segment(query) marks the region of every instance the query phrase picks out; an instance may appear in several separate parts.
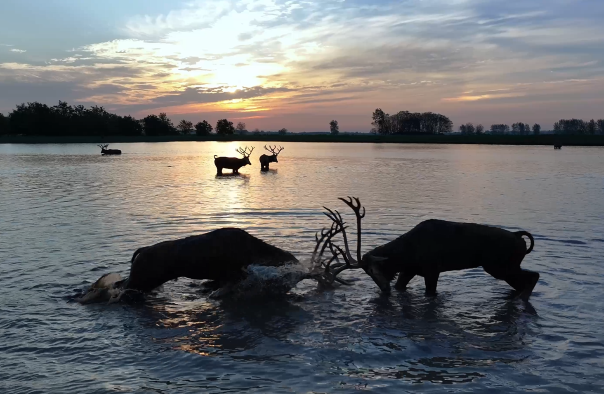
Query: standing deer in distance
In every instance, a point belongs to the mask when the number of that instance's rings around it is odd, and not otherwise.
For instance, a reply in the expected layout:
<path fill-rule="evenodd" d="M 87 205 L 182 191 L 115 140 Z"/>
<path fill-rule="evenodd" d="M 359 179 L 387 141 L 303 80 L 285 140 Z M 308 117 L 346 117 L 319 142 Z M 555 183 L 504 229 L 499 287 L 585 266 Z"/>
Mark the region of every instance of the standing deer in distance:
<path fill-rule="evenodd" d="M 237 152 L 241 154 L 244 158 L 220 157 L 214 154 L 214 162 L 217 169 L 217 175 L 222 175 L 222 169 L 224 168 L 231 169 L 233 174 L 239 174 L 239 168 L 247 165 L 251 165 L 249 158 L 254 148 L 253 146 L 249 152 L 247 147 L 244 149 L 238 147 Z"/>
<path fill-rule="evenodd" d="M 317 245 L 320 239 L 323 244 L 319 254 L 316 247 L 313 261 L 315 270 L 324 270 L 323 277 L 329 282 L 342 281 L 335 277 L 344 270 L 362 268 L 386 295 L 390 293 L 390 282 L 399 274 L 395 287 L 398 291 L 404 291 L 410 280 L 416 276 L 424 277 L 426 293 L 431 296 L 435 294 L 440 273 L 481 267 L 494 278 L 506 281 L 523 300 L 528 300 L 539 279 L 539 273 L 523 269 L 520 266 L 525 256 L 533 250 L 534 240 L 531 234 L 525 231 L 513 232 L 490 226 L 471 223 L 462 223 L 431 219 L 420 223 L 407 233 L 388 243 L 372 250 L 361 257 L 361 220 L 365 214 L 365 209 L 361 212 L 361 204 L 357 198 L 341 199 L 354 211 L 357 219 L 357 260 L 352 259 L 345 231 L 345 224 L 339 212 L 327 209 L 327 215 L 333 223 L 329 231 L 322 231 L 322 239 L 317 238 Z M 332 238 L 341 232 L 344 243 L 344 249 L 334 244 Z M 322 254 L 329 247 L 332 257 L 328 260 L 322 260 Z M 531 240 L 528 248 L 523 236 Z M 343 257 L 344 263 L 339 263 L 339 257 Z"/>
<path fill-rule="evenodd" d="M 280 146 L 278 149 L 275 145 L 275 147 L 271 147 L 269 144 L 268 148 L 265 144 L 264 149 L 272 153 L 272 155 L 268 155 L 264 154 L 260 156 L 261 171 L 268 171 L 269 169 L 269 164 L 273 162 L 278 164 L 278 160 L 277 158 L 279 154 L 284 148 Z"/>
<path fill-rule="evenodd" d="M 99 146 L 101 149 L 101 154 L 104 155 L 121 155 L 121 150 L 115 149 L 108 149 L 106 148 L 110 145 L 106 144 L 103 144 L 105 145 L 96 145 Z"/>

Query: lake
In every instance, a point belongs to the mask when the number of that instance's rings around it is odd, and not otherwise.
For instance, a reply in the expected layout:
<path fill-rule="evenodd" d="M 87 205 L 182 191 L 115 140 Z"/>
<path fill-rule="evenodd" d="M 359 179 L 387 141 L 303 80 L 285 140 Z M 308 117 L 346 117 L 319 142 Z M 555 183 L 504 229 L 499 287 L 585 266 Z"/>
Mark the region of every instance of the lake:
<path fill-rule="evenodd" d="M 529 146 L 432 145 L 288 143 L 268 173 L 261 173 L 258 159 L 264 144 L 253 142 L 252 166 L 242 167 L 240 176 L 216 177 L 212 155 L 237 156 L 235 141 L 111 144 L 124 152 L 120 157 L 100 156 L 100 149 L 90 144 L 0 145 L 0 392 L 5 393 L 209 393 L 246 391 L 260 393 L 344 393 L 362 390 L 380 393 L 423 392 L 509 393 L 526 391 L 548 393 L 604 393 L 604 148 Z M 425 297 L 422 277 L 411 280 L 409 291 L 385 297 L 362 271 L 348 271 L 343 277 L 357 280 L 353 286 L 324 291 L 311 281 L 303 281 L 287 295 L 266 300 L 213 301 L 202 295 L 195 281 L 184 279 L 167 283 L 142 304 L 78 305 L 72 296 L 109 271 L 127 275 L 132 254 L 138 247 L 230 226 L 239 227 L 306 260 L 314 247 L 314 233 L 329 224 L 322 207 L 338 208 L 352 224 L 352 213 L 337 197 L 358 196 L 368 211 L 363 222 L 363 252 L 394 239 L 423 220 L 432 218 L 488 224 L 515 231 L 522 229 L 535 235 L 535 250 L 524 259 L 523 267 L 542 274 L 529 303 L 511 298 L 511 287 L 478 269 L 441 274 L 437 297 Z"/>

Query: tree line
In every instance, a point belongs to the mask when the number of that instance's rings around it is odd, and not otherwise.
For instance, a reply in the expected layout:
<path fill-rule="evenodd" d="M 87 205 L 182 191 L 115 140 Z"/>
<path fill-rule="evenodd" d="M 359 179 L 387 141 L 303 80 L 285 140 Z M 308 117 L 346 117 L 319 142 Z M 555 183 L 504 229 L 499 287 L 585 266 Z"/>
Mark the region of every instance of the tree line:
<path fill-rule="evenodd" d="M 110 113 L 101 106 L 92 106 L 88 108 L 81 105 L 72 106 L 60 100 L 58 105 L 50 106 L 37 102 L 18 105 L 15 109 L 6 116 L 0 113 L 0 135 L 5 134 L 60 136 L 110 136 L 114 135 L 141 136 L 189 135 L 194 133 L 201 136 L 210 134 L 214 132 L 219 135 L 231 135 L 237 133 L 247 133 L 245 122 L 239 122 L 236 127 L 229 119 L 219 119 L 214 127 L 205 120 L 195 123 L 182 119 L 175 127 L 166 113 L 152 114 L 140 119 L 136 119 L 131 116 L 121 116 Z M 280 134 L 287 134 L 287 129 L 278 130 Z"/>
<path fill-rule="evenodd" d="M 473 122 L 460 125 L 459 130 L 461 134 L 500 134 L 510 134 L 527 135 L 531 134 L 539 135 L 541 132 L 541 126 L 535 123 L 532 127 L 527 123 L 518 122 L 513 124 L 511 128 L 506 124 L 494 124 L 490 126 L 490 129 L 486 130 L 482 124 L 474 126 Z"/>
<path fill-rule="evenodd" d="M 85 107 L 81 105 L 72 106 L 60 100 L 58 105 L 50 106 L 37 102 L 18 105 L 7 117 L 0 113 L 0 135 L 7 134 L 62 136 L 109 136 L 113 135 L 142 136 L 188 135 L 193 134 L 204 136 L 213 133 L 220 135 L 247 134 L 246 123 L 240 122 L 235 126 L 229 119 L 219 119 L 214 127 L 205 120 L 195 124 L 183 119 L 175 126 L 165 113 L 149 115 L 141 119 L 109 113 L 101 106 Z M 453 122 L 446 116 L 433 112 L 417 113 L 401 111 L 391 116 L 378 107 L 372 114 L 372 133 L 386 135 L 409 134 L 439 134 L 453 132 Z M 531 125 L 518 121 L 510 126 L 505 124 L 492 124 L 488 130 L 481 124 L 466 123 L 458 127 L 461 134 L 512 134 L 525 135 L 542 133 L 540 124 Z M 582 135 L 604 134 L 604 119 L 585 121 L 578 119 L 562 119 L 554 124 L 554 133 Z M 339 125 L 335 119 L 329 123 L 331 135 L 339 134 Z M 263 130 L 255 129 L 252 134 L 264 134 Z M 277 133 L 287 134 L 287 129 L 282 128 Z"/>
<path fill-rule="evenodd" d="M 506 134 L 527 135 L 532 134 L 537 135 L 541 134 L 541 125 L 535 124 L 531 127 L 528 123 L 517 122 L 511 126 L 504 124 L 493 124 L 487 132 L 481 124 L 475 126 L 471 123 L 462 124 L 459 128 L 460 133 L 465 134 L 481 134 L 485 133 L 496 134 Z M 562 119 L 555 123 L 553 131 L 556 134 L 587 135 L 604 134 L 604 119 L 585 121 L 577 119 Z"/>
<path fill-rule="evenodd" d="M 401 111 L 393 115 L 386 114 L 382 109 L 378 108 L 373 112 L 371 133 L 386 135 L 407 134 L 441 134 L 451 132 L 453 128 L 453 123 L 449 118 L 443 115 L 431 112 L 419 113 L 414 113 L 406 111 Z"/>

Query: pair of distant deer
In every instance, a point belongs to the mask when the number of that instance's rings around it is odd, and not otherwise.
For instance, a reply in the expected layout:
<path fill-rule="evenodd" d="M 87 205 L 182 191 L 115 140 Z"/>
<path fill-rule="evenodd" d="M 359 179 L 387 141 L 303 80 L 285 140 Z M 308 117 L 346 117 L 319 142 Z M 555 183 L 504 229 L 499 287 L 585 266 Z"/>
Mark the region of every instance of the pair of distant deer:
<path fill-rule="evenodd" d="M 214 162 L 217 169 L 217 175 L 222 175 L 222 168 L 231 169 L 233 174 L 238 174 L 240 168 L 246 165 L 251 165 L 249 158 L 254 149 L 253 146 L 249 152 L 247 147 L 244 149 L 238 147 L 237 152 L 243 156 L 243 158 L 223 157 L 214 156 Z M 280 147 L 265 146 L 263 147 L 273 155 L 268 155 L 264 154 L 260 156 L 261 171 L 269 171 L 269 163 L 279 163 L 277 158 L 279 154 L 284 148 Z"/>

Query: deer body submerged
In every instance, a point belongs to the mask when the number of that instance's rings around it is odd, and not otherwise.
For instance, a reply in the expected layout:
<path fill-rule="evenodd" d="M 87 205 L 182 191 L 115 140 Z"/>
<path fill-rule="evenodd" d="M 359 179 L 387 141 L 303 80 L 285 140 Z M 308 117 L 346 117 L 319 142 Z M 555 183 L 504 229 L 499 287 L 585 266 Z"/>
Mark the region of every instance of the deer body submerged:
<path fill-rule="evenodd" d="M 374 249 L 363 256 L 363 269 L 368 273 L 383 292 L 390 293 L 390 283 L 398 272 L 399 275 L 395 288 L 403 291 L 411 279 L 416 276 L 424 277 L 427 294 L 435 294 L 439 273 L 481 267 L 494 278 L 504 280 L 527 300 L 539 278 L 539 273 L 521 269 L 520 266 L 525 256 L 532 251 L 534 244 L 531 234 L 523 231 L 513 232 L 491 226 L 469 223 L 459 223 L 433 219 L 422 222 L 407 233 L 388 243 Z M 522 236 L 528 236 L 531 244 L 528 248 Z"/>
<path fill-rule="evenodd" d="M 105 278 L 111 275 L 119 279 L 115 274 L 108 274 L 101 278 L 90 288 L 89 292 L 110 287 L 141 292 L 148 292 L 171 280 L 183 277 L 199 280 L 207 279 L 216 281 L 220 286 L 241 281 L 246 277 L 246 268 L 252 264 L 261 266 L 278 267 L 293 263 L 298 263 L 297 259 L 290 253 L 267 243 L 251 235 L 242 229 L 232 228 L 222 228 L 211 232 L 175 240 L 161 242 L 151 246 L 141 248 L 135 251 L 132 257 L 129 277 L 124 280 L 110 282 Z M 105 301 L 114 293 L 105 291 L 101 294 L 93 295 L 86 294 L 81 300 L 82 303 Z"/>

